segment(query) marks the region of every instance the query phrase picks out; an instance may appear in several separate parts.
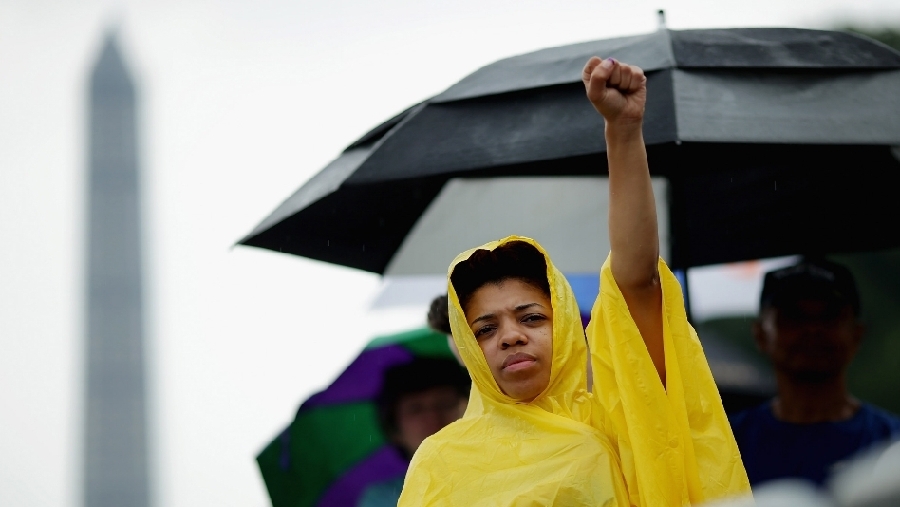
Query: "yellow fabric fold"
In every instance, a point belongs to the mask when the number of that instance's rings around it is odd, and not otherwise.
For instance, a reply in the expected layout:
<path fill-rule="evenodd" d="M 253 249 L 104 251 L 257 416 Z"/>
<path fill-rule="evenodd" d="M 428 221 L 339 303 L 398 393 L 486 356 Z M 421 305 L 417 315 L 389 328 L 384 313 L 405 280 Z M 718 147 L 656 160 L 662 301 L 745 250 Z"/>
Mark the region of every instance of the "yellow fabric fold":
<path fill-rule="evenodd" d="M 601 272 L 601 290 L 592 312 L 592 321 L 585 337 L 576 300 L 569 285 L 540 245 L 530 238 L 513 236 L 479 247 L 489 251 L 509 241 L 527 241 L 545 255 L 553 309 L 553 351 L 549 387 L 530 403 L 518 403 L 501 392 L 467 323 L 449 276 L 456 264 L 470 256 L 476 248 L 460 254 L 448 270 L 449 311 L 454 340 L 474 382 L 469 405 L 464 417 L 426 440 L 415 454 L 406 477 L 399 506 L 649 506 L 698 504 L 706 500 L 749 494 L 749 484 L 700 344 L 686 320 L 679 284 L 661 260 L 660 269 L 663 286 L 667 389 L 663 387 L 624 300 L 615 283 L 607 260 Z M 587 391 L 588 342 L 593 373 L 593 393 Z"/>
<path fill-rule="evenodd" d="M 594 427 L 604 428 L 617 445 L 631 504 L 645 506 L 668 505 L 698 505 L 710 500 L 750 494 L 750 486 L 717 389 L 697 335 L 687 320 L 680 284 L 661 258 L 658 267 L 663 294 L 663 320 L 666 373 L 666 387 L 662 385 L 643 340 L 628 310 L 627 304 L 614 279 L 608 258 L 601 271 L 601 291 L 594 305 L 587 333 L 590 345 L 594 380 Z"/>

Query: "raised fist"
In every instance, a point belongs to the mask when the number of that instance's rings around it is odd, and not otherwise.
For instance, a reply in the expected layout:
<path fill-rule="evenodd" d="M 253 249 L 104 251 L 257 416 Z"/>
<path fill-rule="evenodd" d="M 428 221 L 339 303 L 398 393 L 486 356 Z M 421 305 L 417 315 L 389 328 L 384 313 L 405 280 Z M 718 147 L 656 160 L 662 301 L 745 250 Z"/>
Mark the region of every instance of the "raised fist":
<path fill-rule="evenodd" d="M 605 119 L 608 125 L 617 126 L 640 126 L 642 122 L 646 100 L 646 78 L 643 72 L 639 67 L 622 64 L 611 58 L 603 60 L 596 56 L 589 59 L 584 68 L 582 76 L 587 95 L 593 106 Z"/>

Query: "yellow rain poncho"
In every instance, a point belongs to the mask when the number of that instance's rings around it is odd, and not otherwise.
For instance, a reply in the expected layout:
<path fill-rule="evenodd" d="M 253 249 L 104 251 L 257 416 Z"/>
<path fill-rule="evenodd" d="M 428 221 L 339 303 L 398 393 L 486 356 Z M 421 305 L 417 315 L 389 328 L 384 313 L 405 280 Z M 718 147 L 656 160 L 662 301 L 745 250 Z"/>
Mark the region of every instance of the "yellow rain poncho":
<path fill-rule="evenodd" d="M 664 388 L 640 334 L 617 287 L 607 259 L 601 270 L 601 291 L 593 307 L 586 345 L 577 303 L 567 281 L 538 244 L 529 238 L 511 237 L 479 247 L 488 251 L 513 240 L 529 242 L 545 255 L 553 309 L 553 351 L 549 387 L 531 403 L 519 403 L 501 392 L 466 320 L 452 284 L 448 282 L 450 320 L 454 339 L 473 380 L 469 405 L 464 417 L 424 441 L 416 453 L 406 477 L 399 506 L 666 506 L 699 505 L 706 501 L 750 494 L 749 484 L 716 387 L 696 334 L 686 320 L 680 285 L 662 260 L 658 262 L 663 292 L 664 339 L 667 383 Z M 587 385 L 588 344 L 593 375 L 592 390 Z M 475 249 L 459 254 L 449 271 L 473 253 Z"/>

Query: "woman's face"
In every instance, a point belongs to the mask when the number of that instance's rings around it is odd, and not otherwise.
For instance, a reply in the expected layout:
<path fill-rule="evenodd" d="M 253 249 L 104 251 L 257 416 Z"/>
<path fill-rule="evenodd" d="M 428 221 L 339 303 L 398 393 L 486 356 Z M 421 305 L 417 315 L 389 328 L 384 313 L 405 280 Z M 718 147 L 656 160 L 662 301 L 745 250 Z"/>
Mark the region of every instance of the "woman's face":
<path fill-rule="evenodd" d="M 549 385 L 552 357 L 553 311 L 549 297 L 536 287 L 517 279 L 508 279 L 498 283 L 489 283 L 476 290 L 464 310 L 467 321 L 484 355 L 496 382 L 504 393 L 518 401 L 529 402 L 539 395 Z"/>

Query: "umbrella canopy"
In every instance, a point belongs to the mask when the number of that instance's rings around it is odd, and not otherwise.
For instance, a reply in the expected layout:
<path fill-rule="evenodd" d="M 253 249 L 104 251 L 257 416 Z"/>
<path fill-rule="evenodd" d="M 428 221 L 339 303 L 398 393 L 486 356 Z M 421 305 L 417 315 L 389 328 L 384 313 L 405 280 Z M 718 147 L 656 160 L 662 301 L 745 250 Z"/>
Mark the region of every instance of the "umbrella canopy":
<path fill-rule="evenodd" d="M 258 455 L 257 461 L 274 507 L 354 507 L 367 484 L 403 476 L 408 463 L 385 439 L 379 426 L 374 401 L 382 389 L 383 372 L 391 367 L 409 362 L 417 357 L 445 358 L 455 361 L 444 335 L 428 329 L 419 329 L 374 339 L 328 388 L 312 396 L 301 405 L 293 422 Z"/>
<path fill-rule="evenodd" d="M 880 218 L 898 216 L 900 201 L 892 198 L 900 181 L 898 153 L 900 130 L 900 53 L 872 40 L 848 33 L 795 29 L 661 30 L 655 33 L 551 48 L 502 60 L 478 70 L 439 95 L 409 109 L 369 132 L 291 196 L 240 243 L 299 255 L 379 273 L 399 269 L 394 260 L 414 226 L 453 178 L 603 176 L 606 166 L 602 121 L 585 98 L 579 70 L 590 55 L 609 56 L 643 67 L 648 76 L 648 100 L 643 127 L 653 174 L 668 181 L 666 193 L 670 263 L 677 268 L 796 253 L 830 252 L 873 249 L 900 244 L 900 229 L 879 226 Z M 481 203 L 458 202 L 456 210 Z"/>

